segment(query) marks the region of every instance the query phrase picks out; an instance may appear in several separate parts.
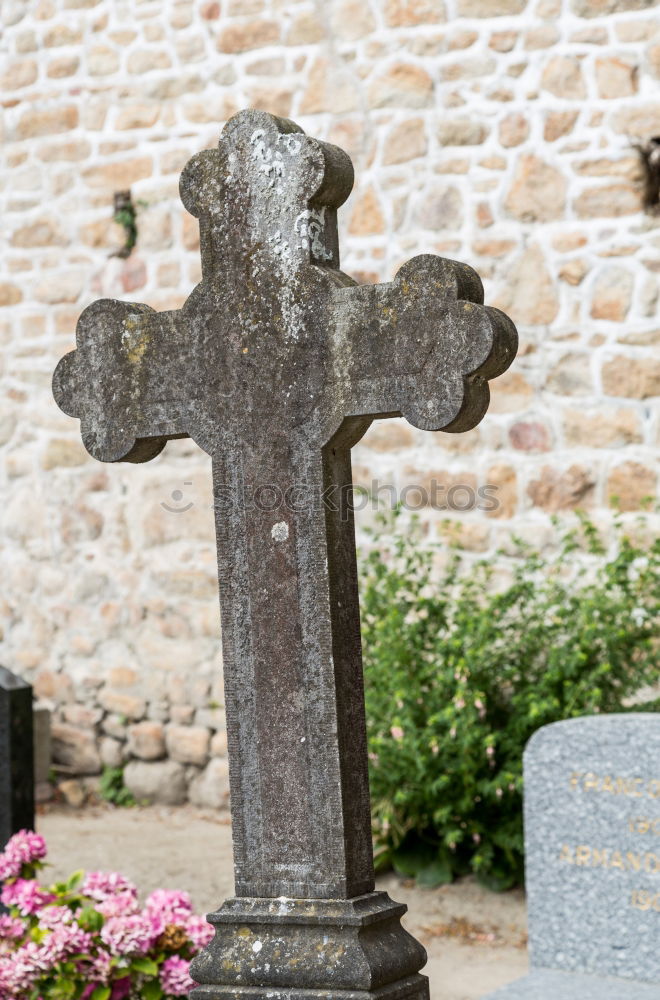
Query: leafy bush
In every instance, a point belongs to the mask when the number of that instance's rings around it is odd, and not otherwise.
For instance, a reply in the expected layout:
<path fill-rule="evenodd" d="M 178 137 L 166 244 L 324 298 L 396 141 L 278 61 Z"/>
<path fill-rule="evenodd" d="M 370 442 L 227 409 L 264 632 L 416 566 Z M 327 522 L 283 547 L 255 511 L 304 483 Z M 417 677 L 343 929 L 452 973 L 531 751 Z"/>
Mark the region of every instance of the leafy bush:
<path fill-rule="evenodd" d="M 25 830 L 13 836 L 0 856 L 0 879 L 3 883 L 0 900 L 9 911 L 0 917 L 0 997 L 4 1000 L 167 1000 L 184 996 L 195 985 L 189 974 L 190 959 L 209 942 L 214 930 L 203 918 L 194 914 L 187 893 L 158 889 L 150 894 L 141 908 L 138 903 L 136 887 L 118 872 L 76 872 L 66 881 L 44 886 L 37 879 L 47 852 L 43 837 Z"/>
<path fill-rule="evenodd" d="M 124 777 L 123 768 L 106 766 L 101 774 L 99 784 L 99 793 L 101 798 L 117 806 L 124 807 L 134 806 L 136 804 L 133 794 L 124 786 Z"/>
<path fill-rule="evenodd" d="M 490 888 L 505 889 L 523 880 L 522 755 L 526 742 L 539 726 L 580 715 L 623 711 L 630 696 L 659 679 L 660 541 L 645 551 L 617 527 L 616 553 L 608 556 L 600 545 L 595 527 L 584 517 L 563 533 L 557 554 L 548 561 L 520 544 L 512 583 L 497 592 L 492 569 L 485 561 L 468 568 L 455 550 L 440 573 L 434 571 L 434 549 L 419 545 L 419 525 L 412 522 L 407 533 L 395 530 L 397 514 L 382 516 L 371 550 L 362 557 L 362 626 L 373 821 L 377 864 L 417 878 L 419 885 L 434 886 L 471 871 Z M 636 708 L 655 711 L 660 702 L 648 701 Z"/>

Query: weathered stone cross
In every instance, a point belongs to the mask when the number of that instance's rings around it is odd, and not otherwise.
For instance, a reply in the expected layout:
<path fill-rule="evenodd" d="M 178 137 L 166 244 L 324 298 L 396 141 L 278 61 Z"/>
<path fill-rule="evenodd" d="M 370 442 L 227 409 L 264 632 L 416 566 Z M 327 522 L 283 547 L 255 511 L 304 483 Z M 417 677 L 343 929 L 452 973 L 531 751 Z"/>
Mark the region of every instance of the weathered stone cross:
<path fill-rule="evenodd" d="M 403 909 L 374 889 L 354 533 L 350 509 L 332 500 L 351 483 L 350 451 L 375 417 L 402 415 L 419 428 L 461 432 L 479 423 L 489 403 L 488 380 L 506 370 L 516 351 L 516 328 L 500 311 L 483 307 L 481 281 L 470 267 L 429 255 L 410 260 L 389 285 L 358 286 L 339 270 L 336 212 L 350 192 L 354 176 L 350 160 L 340 149 L 306 136 L 294 122 L 247 110 L 228 121 L 217 149 L 193 156 L 180 181 L 185 208 L 200 219 L 203 278 L 180 311 L 157 313 L 145 306 L 105 299 L 89 306 L 79 318 L 76 350 L 61 361 L 54 378 L 55 397 L 66 413 L 80 418 L 83 442 L 100 461 L 147 461 L 176 437 L 191 436 L 213 459 L 235 866 L 236 896 L 212 916 L 217 938 L 194 965 L 199 997 L 310 997 L 322 989 L 347 998 L 427 996 L 423 950 L 398 924 Z"/>

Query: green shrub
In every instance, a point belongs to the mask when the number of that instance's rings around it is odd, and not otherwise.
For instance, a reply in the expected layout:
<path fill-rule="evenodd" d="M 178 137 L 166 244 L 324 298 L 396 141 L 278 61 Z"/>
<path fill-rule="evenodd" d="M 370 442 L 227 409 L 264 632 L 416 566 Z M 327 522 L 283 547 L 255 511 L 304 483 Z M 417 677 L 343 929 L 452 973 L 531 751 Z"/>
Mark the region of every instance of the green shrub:
<path fill-rule="evenodd" d="M 601 547 L 594 525 L 580 517 L 571 530 L 564 529 L 557 555 L 547 560 L 521 545 L 511 584 L 497 591 L 486 562 L 468 568 L 455 550 L 441 572 L 433 571 L 436 554 L 428 545 L 420 545 L 420 529 L 414 520 L 404 532 L 396 514 L 382 517 L 369 552 L 361 556 L 361 608 L 372 804 L 377 867 L 390 867 L 428 887 L 449 881 L 456 875 L 472 872 L 490 888 L 503 889 L 523 881 L 522 754 L 527 741 L 539 726 L 578 715 L 624 711 L 628 699 L 646 685 L 659 681 L 660 540 L 650 549 L 641 548 L 617 525 L 616 553 L 608 555 Z M 638 710 L 657 710 L 660 701 L 646 701 Z"/>
<path fill-rule="evenodd" d="M 101 774 L 99 784 L 99 793 L 101 798 L 117 806 L 124 807 L 134 806 L 136 803 L 132 793 L 125 787 L 124 783 L 123 768 L 106 766 Z"/>

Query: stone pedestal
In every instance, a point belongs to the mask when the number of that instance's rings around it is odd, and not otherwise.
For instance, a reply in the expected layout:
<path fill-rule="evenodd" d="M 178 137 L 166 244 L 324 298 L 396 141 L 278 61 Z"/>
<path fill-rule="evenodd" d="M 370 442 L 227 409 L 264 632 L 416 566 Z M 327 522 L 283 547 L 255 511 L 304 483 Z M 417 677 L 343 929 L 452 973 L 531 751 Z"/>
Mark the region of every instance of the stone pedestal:
<path fill-rule="evenodd" d="M 428 979 L 418 973 L 426 961 L 426 950 L 399 924 L 406 906 L 394 903 L 385 892 L 373 892 L 346 900 L 266 899 L 240 897 L 229 900 L 207 919 L 215 926 L 215 937 L 210 946 L 194 960 L 190 973 L 200 985 L 190 993 L 193 1000 L 238 1000 L 244 998 L 279 1000 L 391 1000 L 429 1000 Z"/>

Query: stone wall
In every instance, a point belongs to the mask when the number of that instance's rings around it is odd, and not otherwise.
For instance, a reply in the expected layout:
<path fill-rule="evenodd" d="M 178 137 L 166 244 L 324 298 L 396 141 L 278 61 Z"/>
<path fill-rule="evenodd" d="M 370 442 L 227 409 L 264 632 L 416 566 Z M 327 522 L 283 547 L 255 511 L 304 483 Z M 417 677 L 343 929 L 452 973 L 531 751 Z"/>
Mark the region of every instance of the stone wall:
<path fill-rule="evenodd" d="M 432 251 L 471 262 L 483 276 L 488 300 L 511 312 L 523 336 L 519 361 L 494 386 L 491 411 L 479 428 L 465 435 L 422 434 L 396 420 L 374 426 L 354 455 L 357 482 L 428 486 L 433 479 L 456 508 L 486 483 L 498 486 L 497 510 L 421 510 L 431 538 L 456 537 L 473 556 L 490 556 L 516 532 L 543 546 L 553 546 L 552 514 L 584 506 L 607 532 L 613 494 L 629 519 L 656 493 L 660 367 L 657 311 L 660 231 L 658 219 L 641 211 L 643 187 L 635 144 L 660 133 L 660 33 L 654 3 L 643 0 L 275 0 L 5 0 L 2 76 L 2 273 L 0 277 L 0 471 L 3 505 L 0 660 L 34 682 L 39 697 L 54 708 L 54 748 L 63 773 L 97 775 L 102 766 L 128 764 L 126 778 L 136 792 L 219 805 L 227 791 L 209 460 L 189 442 L 174 442 L 150 466 L 101 466 L 86 457 L 75 423 L 57 411 L 50 394 L 50 374 L 58 358 L 72 346 L 77 315 L 101 295 L 138 299 L 160 309 L 178 307 L 199 277 L 197 225 L 177 200 L 178 173 L 192 153 L 215 143 L 223 120 L 247 104 L 292 117 L 312 134 L 346 147 L 355 161 L 358 183 L 342 214 L 343 268 L 363 281 L 388 280 L 405 259 Z M 128 259 L 114 256 L 125 235 L 112 221 L 114 192 L 130 187 L 137 209 L 138 243 Z"/>

